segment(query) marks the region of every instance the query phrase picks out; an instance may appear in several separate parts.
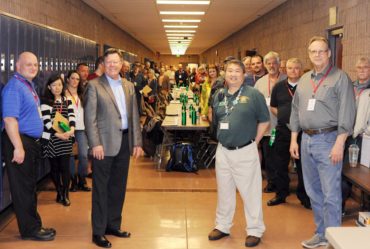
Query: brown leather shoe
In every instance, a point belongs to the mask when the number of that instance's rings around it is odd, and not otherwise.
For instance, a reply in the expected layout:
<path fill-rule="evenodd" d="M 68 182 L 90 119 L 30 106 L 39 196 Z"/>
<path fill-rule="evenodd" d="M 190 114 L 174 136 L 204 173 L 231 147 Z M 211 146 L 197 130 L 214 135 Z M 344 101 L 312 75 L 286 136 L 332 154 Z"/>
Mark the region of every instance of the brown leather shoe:
<path fill-rule="evenodd" d="M 229 234 L 225 233 L 222 232 L 217 229 L 213 229 L 210 233 L 209 232 L 208 239 L 212 241 L 214 240 L 218 240 L 224 237 L 229 236 Z"/>
<path fill-rule="evenodd" d="M 254 236 L 249 235 L 249 236 L 246 237 L 245 244 L 246 247 L 254 247 L 258 245 L 260 243 L 261 239 L 261 238 Z"/>

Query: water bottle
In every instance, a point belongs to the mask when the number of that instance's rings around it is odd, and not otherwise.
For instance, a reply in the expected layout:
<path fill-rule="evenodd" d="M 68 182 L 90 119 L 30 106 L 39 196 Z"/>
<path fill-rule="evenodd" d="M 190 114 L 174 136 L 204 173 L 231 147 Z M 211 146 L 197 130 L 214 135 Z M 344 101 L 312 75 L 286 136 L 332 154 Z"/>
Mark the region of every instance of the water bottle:
<path fill-rule="evenodd" d="M 360 150 L 357 144 L 351 144 L 349 147 L 349 161 L 350 167 L 357 167 L 359 152 Z"/>
<path fill-rule="evenodd" d="M 199 107 L 196 113 L 196 124 L 200 124 L 200 107 Z"/>
<path fill-rule="evenodd" d="M 186 118 L 187 120 L 186 113 L 186 106 L 183 104 L 181 116 L 181 123 L 184 127 L 186 124 Z"/>
<path fill-rule="evenodd" d="M 276 134 L 276 130 L 274 127 L 271 132 L 271 134 L 269 142 L 269 146 L 272 147 L 275 141 Z"/>
<path fill-rule="evenodd" d="M 70 127 L 66 124 L 63 122 L 59 121 L 58 124 L 59 127 L 65 132 L 66 132 L 70 131 Z"/>

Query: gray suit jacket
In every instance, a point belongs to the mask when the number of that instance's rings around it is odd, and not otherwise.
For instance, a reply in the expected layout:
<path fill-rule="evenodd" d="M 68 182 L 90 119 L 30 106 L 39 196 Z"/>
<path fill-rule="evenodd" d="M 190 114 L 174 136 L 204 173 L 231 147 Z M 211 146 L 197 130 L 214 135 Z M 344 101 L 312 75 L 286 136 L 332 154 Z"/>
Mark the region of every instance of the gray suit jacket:
<path fill-rule="evenodd" d="M 111 88 L 105 74 L 100 77 L 89 81 L 85 94 L 84 107 L 84 116 L 85 128 L 88 140 L 89 147 L 92 148 L 99 145 L 103 146 L 105 156 L 116 156 L 120 150 L 122 138 L 121 123 L 121 117 L 118 106 Z M 125 95 L 128 121 L 129 141 L 130 152 L 132 155 L 132 150 L 134 146 L 142 146 L 142 140 L 140 122 L 134 86 L 133 84 L 125 79 L 122 79 L 122 84 Z"/>

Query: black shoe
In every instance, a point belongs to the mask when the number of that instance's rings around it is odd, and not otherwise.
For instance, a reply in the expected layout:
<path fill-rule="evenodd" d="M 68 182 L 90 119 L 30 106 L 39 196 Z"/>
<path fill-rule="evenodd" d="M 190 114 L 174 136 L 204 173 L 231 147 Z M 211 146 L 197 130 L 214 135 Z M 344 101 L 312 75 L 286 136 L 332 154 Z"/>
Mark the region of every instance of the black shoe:
<path fill-rule="evenodd" d="M 274 184 L 268 183 L 264 189 L 263 190 L 264 193 L 272 193 L 276 191 L 274 186 L 272 185 Z"/>
<path fill-rule="evenodd" d="M 260 243 L 261 239 L 261 238 L 254 236 L 247 236 L 245 242 L 245 246 L 248 247 L 254 247 L 258 245 Z"/>
<path fill-rule="evenodd" d="M 126 231 L 123 231 L 119 229 L 106 229 L 105 234 L 108 235 L 113 235 L 117 237 L 124 238 L 129 238 L 131 235 L 131 233 Z"/>
<path fill-rule="evenodd" d="M 94 242 L 97 246 L 107 248 L 111 248 L 112 244 L 108 241 L 104 235 L 100 236 L 102 235 L 93 235 L 92 238 L 93 244 Z"/>
<path fill-rule="evenodd" d="M 62 191 L 57 191 L 57 195 L 56 200 L 57 203 L 63 203 L 64 199 L 63 200 L 63 196 L 61 192 Z"/>
<path fill-rule="evenodd" d="M 217 240 L 218 240 L 224 237 L 229 236 L 229 234 L 222 232 L 221 231 L 217 229 L 214 229 L 209 233 L 208 238 L 208 239 L 212 241 Z"/>
<path fill-rule="evenodd" d="M 71 204 L 70 200 L 69 199 L 69 192 L 68 188 L 65 188 L 63 192 L 63 200 L 62 204 L 65 206 L 70 206 Z"/>
<path fill-rule="evenodd" d="M 56 234 L 56 230 L 53 228 L 41 228 L 46 231 L 50 231 L 53 235 L 54 237 Z"/>
<path fill-rule="evenodd" d="M 275 206 L 286 202 L 285 197 L 275 196 L 275 197 L 267 202 L 267 205 L 270 206 Z"/>
<path fill-rule="evenodd" d="M 43 228 L 41 228 L 38 232 L 33 235 L 29 236 L 22 236 L 22 239 L 25 240 L 43 241 L 49 241 L 54 240 L 55 236 L 55 229 L 54 232 L 50 230 L 51 229 L 46 230 Z"/>
<path fill-rule="evenodd" d="M 78 175 L 78 190 L 86 192 L 90 192 L 91 190 L 92 189 L 87 186 L 86 178 L 84 176 Z"/>

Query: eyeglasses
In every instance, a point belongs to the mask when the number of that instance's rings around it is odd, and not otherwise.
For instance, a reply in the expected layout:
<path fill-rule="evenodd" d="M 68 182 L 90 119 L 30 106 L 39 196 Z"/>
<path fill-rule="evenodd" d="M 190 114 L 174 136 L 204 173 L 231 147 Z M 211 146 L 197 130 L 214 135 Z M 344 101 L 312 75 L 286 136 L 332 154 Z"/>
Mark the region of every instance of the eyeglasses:
<path fill-rule="evenodd" d="M 308 52 L 312 55 L 317 55 L 315 54 L 321 55 L 327 52 L 329 50 L 327 49 L 325 50 L 308 50 Z"/>

